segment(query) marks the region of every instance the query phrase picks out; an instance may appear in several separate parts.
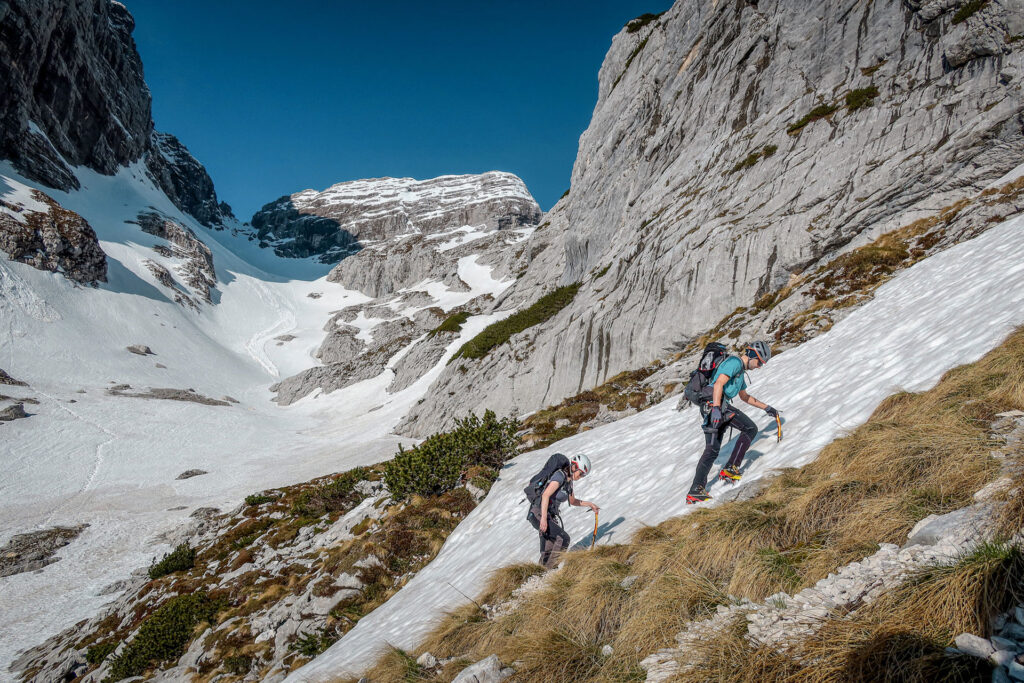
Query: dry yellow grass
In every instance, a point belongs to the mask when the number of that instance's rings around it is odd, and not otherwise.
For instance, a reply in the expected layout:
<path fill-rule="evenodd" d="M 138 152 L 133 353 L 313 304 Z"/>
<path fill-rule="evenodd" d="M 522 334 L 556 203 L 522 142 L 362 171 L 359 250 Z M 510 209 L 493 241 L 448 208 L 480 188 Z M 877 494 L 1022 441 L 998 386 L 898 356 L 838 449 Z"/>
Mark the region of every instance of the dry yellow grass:
<path fill-rule="evenodd" d="M 492 621 L 474 604 L 449 615 L 419 650 L 476 661 L 496 652 L 504 663 L 519 662 L 516 681 L 620 681 L 644 679 L 638 663 L 646 655 L 670 643 L 687 622 L 707 616 L 733 596 L 760 600 L 778 591 L 792 592 L 810 585 L 841 566 L 872 553 L 880 543 L 902 543 L 917 520 L 971 504 L 973 493 L 993 479 L 999 467 L 990 452 L 989 424 L 998 411 L 1024 408 L 1024 331 L 1019 330 L 979 362 L 949 371 L 935 388 L 922 394 L 901 393 L 884 400 L 865 425 L 827 446 L 812 464 L 781 473 L 763 493 L 751 500 L 698 511 L 638 532 L 630 543 L 567 556 L 565 567 L 509 614 Z M 803 657 L 827 663 L 821 670 L 802 666 L 800 656 L 750 648 L 741 633 L 719 634 L 688 655 L 695 668 L 680 674 L 679 680 L 924 680 L 927 675 L 953 680 L 969 674 L 959 660 L 938 661 L 935 647 L 963 630 L 977 629 L 1000 603 L 993 596 L 1024 576 L 1018 560 L 991 554 L 923 575 L 855 619 L 830 620 L 819 638 L 801 645 Z M 521 567 L 496 576 L 487 590 L 488 602 L 509 594 L 517 580 L 530 574 Z M 394 661 L 382 661 L 369 675 L 372 681 L 404 681 L 409 672 Z M 1018 523 L 1024 512 L 1021 494 L 1009 513 L 1007 524 Z M 628 590 L 620 585 L 627 574 L 637 577 Z M 612 644 L 613 656 L 601 657 L 601 647 Z M 451 680 L 453 669 L 434 679 Z M 901 657 L 911 663 L 902 673 Z"/>

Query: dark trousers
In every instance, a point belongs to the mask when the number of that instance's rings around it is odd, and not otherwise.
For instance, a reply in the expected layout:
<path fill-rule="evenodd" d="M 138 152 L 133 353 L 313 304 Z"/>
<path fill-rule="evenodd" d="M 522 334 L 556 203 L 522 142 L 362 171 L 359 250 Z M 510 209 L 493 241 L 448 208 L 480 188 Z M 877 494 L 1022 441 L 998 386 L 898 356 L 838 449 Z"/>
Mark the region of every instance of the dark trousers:
<path fill-rule="evenodd" d="M 740 433 L 727 466 L 739 467 L 748 448 L 756 436 L 758 429 L 755 423 L 743 413 L 730 405 L 725 405 L 723 409 L 723 422 L 716 430 L 707 425 L 709 418 L 705 417 L 705 426 L 704 430 L 706 442 L 704 451 L 698 463 L 693 481 L 690 488 L 691 493 L 696 492 L 699 488 L 706 487 L 708 474 L 714 462 L 718 457 L 725 431 L 730 427 L 737 429 Z"/>
<path fill-rule="evenodd" d="M 560 555 L 570 545 L 570 538 L 568 534 L 560 524 L 560 518 L 556 515 L 552 515 L 549 510 L 546 532 L 540 532 L 540 564 L 549 569 L 557 563 Z M 540 500 L 531 507 L 528 519 L 533 527 L 539 531 L 539 521 L 541 513 Z"/>

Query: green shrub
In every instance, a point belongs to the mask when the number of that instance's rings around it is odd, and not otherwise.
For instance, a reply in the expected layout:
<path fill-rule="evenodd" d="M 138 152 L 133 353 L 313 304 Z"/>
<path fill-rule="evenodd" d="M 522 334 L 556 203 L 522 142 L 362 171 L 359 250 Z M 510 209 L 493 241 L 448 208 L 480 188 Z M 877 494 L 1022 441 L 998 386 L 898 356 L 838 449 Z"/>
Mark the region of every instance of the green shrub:
<path fill-rule="evenodd" d="M 450 315 L 437 327 L 428 333 L 428 339 L 441 332 L 459 332 L 469 317 L 469 313 L 465 311 Z"/>
<path fill-rule="evenodd" d="M 319 632 L 308 634 L 300 632 L 297 639 L 289 645 L 291 649 L 306 657 L 312 658 L 322 653 L 338 640 L 338 636 L 330 632 L 326 629 L 323 629 Z"/>
<path fill-rule="evenodd" d="M 192 569 L 195 563 L 195 549 L 191 548 L 186 542 L 177 546 L 172 552 L 165 554 L 159 562 L 154 559 L 149 568 L 148 572 L 150 579 L 156 579 L 175 572 Z"/>
<path fill-rule="evenodd" d="M 873 106 L 875 97 L 879 96 L 879 92 L 876 86 L 872 85 L 865 88 L 854 89 L 847 93 L 845 97 L 846 106 L 851 112 L 861 108 Z"/>
<path fill-rule="evenodd" d="M 292 504 L 292 513 L 301 517 L 318 517 L 329 512 L 341 511 L 349 509 L 359 502 L 362 498 L 355 490 L 355 485 L 368 478 L 368 470 L 363 467 L 358 467 L 339 475 L 329 482 L 300 492 Z"/>
<path fill-rule="evenodd" d="M 548 320 L 572 302 L 581 284 L 575 283 L 557 289 L 545 295 L 529 307 L 487 327 L 479 334 L 464 344 L 452 357 L 448 362 L 460 357 L 471 359 L 482 358 L 493 348 L 509 340 L 511 336 Z"/>
<path fill-rule="evenodd" d="M 404 499 L 411 495 L 438 495 L 454 488 L 458 485 L 466 469 L 476 465 L 497 468 L 517 453 L 519 443 L 516 434 L 521 425 L 515 418 L 497 419 L 493 411 L 488 410 L 482 419 L 474 414 L 459 420 L 455 429 L 433 435 L 408 451 L 401 447 L 393 460 L 385 465 L 384 480 L 395 499 Z"/>
<path fill-rule="evenodd" d="M 664 12 L 659 13 L 645 13 L 629 21 L 625 26 L 625 28 L 628 33 L 634 33 L 640 30 L 645 26 L 659 18 Z"/>
<path fill-rule="evenodd" d="M 221 606 L 220 602 L 214 600 L 204 591 L 175 596 L 163 604 L 144 621 L 133 640 L 126 646 L 122 653 L 112 659 L 110 673 L 104 682 L 111 682 L 142 674 L 149 668 L 180 657 L 184 652 L 197 626 L 201 623 L 211 621 Z"/>
<path fill-rule="evenodd" d="M 265 494 L 254 494 L 250 496 L 246 496 L 246 505 L 254 507 L 258 505 L 262 505 L 265 503 L 269 503 L 276 500 L 273 496 L 268 496 Z"/>
<path fill-rule="evenodd" d="M 757 164 L 762 158 L 766 158 L 772 156 L 777 150 L 777 145 L 767 145 L 760 150 L 754 151 L 742 160 L 738 162 L 730 169 L 729 173 L 735 173 L 753 166 Z"/>
<path fill-rule="evenodd" d="M 247 655 L 236 655 L 225 658 L 222 666 L 226 672 L 239 676 L 243 676 L 249 673 L 252 663 L 252 657 Z"/>
<path fill-rule="evenodd" d="M 988 4 L 988 0 L 967 0 L 957 11 L 954 15 L 952 21 L 954 25 L 965 21 Z"/>
<path fill-rule="evenodd" d="M 809 123 L 826 117 L 838 110 L 838 106 L 831 104 L 822 104 L 813 108 L 805 115 L 787 128 L 787 132 L 791 134 L 798 132 Z"/>
<path fill-rule="evenodd" d="M 594 280 L 599 279 L 605 275 L 611 267 L 611 262 L 602 268 L 594 275 Z"/>
<path fill-rule="evenodd" d="M 569 195 L 571 187 L 570 189 L 565 190 L 563 194 L 561 195 L 559 200 L 563 199 Z M 549 225 L 549 223 L 546 223 L 540 226 L 541 228 L 547 226 L 545 225 Z"/>
<path fill-rule="evenodd" d="M 98 666 L 118 647 L 118 640 L 109 640 L 89 647 L 86 653 L 86 661 L 93 666 Z"/>

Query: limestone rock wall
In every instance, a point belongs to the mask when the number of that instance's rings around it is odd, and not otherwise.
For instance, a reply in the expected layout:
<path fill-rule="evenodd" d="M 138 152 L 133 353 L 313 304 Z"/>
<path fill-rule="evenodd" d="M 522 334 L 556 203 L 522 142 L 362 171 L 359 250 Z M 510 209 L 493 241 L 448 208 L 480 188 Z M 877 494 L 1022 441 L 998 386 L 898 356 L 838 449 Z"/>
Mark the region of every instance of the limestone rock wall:
<path fill-rule="evenodd" d="M 638 29 L 616 35 L 599 74 L 599 97 L 590 125 L 581 137 L 569 194 L 548 213 L 526 247 L 528 268 L 497 307 L 526 305 L 557 285 L 583 282 L 573 304 L 543 325 L 526 331 L 460 373 L 448 368 L 406 420 L 405 432 L 422 437 L 470 411 L 490 407 L 502 413 L 523 413 L 557 401 L 658 356 L 667 343 L 700 334 L 732 310 L 784 285 L 791 275 L 974 192 L 1019 164 L 1024 150 L 1024 100 L 1021 89 L 1024 8 L 1019 0 L 988 3 L 967 17 L 956 2 L 680 0 L 669 11 Z"/>

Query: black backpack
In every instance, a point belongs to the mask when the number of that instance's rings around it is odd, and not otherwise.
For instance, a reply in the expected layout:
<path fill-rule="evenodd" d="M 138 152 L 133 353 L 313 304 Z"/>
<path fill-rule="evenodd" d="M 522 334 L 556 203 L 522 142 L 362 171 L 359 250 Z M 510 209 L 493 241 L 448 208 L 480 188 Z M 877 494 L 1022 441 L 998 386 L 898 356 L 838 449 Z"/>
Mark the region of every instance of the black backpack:
<path fill-rule="evenodd" d="M 705 347 L 697 368 L 692 371 L 688 382 L 684 390 L 684 397 L 693 404 L 699 406 L 703 403 L 712 399 L 711 379 L 721 362 L 729 357 L 728 350 L 722 343 L 712 342 Z"/>
<path fill-rule="evenodd" d="M 528 485 L 524 488 L 524 492 L 531 504 L 535 502 L 554 473 L 560 470 L 569 470 L 570 464 L 568 457 L 560 453 L 555 453 L 548 458 L 542 470 L 531 479 Z"/>

